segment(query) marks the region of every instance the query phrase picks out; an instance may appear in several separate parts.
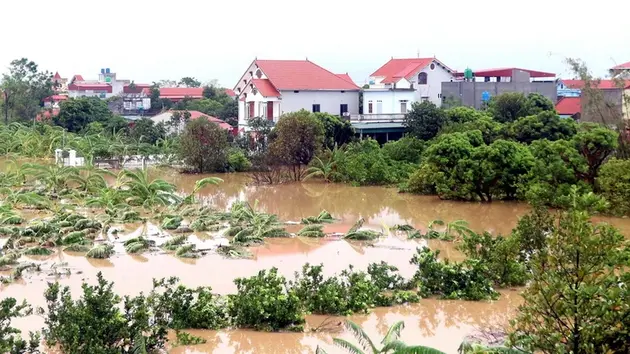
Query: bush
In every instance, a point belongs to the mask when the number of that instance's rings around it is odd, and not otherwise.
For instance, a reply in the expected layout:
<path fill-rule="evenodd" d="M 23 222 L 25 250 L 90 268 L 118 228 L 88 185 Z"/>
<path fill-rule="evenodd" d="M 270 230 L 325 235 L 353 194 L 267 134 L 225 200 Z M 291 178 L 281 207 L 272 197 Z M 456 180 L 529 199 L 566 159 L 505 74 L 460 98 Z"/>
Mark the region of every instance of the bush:
<path fill-rule="evenodd" d="M 221 172 L 225 171 L 227 163 L 226 153 L 227 147 L 227 133 L 215 123 L 211 122 L 204 116 L 189 122 L 186 126 L 180 140 L 180 155 L 186 165 L 192 168 L 197 172 L 201 173 L 206 172 Z"/>
<path fill-rule="evenodd" d="M 272 331 L 286 330 L 295 331 L 303 331 L 305 321 L 304 317 L 305 313 L 302 302 L 293 289 L 288 288 L 285 278 L 277 274 L 277 267 L 270 270 L 262 270 L 255 276 L 248 278 L 238 278 L 234 280 L 237 287 L 237 294 L 229 295 L 229 312 L 235 326 L 253 328 L 257 330 Z"/>
<path fill-rule="evenodd" d="M 613 158 L 603 165 L 597 179 L 597 185 L 602 195 L 610 204 L 610 212 L 616 215 L 628 215 L 630 212 L 630 160 L 620 160 Z"/>
<path fill-rule="evenodd" d="M 243 150 L 236 148 L 232 148 L 228 150 L 227 157 L 228 171 L 233 172 L 244 172 L 250 169 L 252 165 L 250 161 L 247 158 Z"/>

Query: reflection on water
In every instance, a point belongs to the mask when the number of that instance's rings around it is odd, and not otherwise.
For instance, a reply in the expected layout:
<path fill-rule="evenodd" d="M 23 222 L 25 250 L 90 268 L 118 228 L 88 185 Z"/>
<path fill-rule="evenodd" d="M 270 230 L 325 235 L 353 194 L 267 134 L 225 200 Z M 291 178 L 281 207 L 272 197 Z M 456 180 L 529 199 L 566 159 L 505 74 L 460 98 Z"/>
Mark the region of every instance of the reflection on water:
<path fill-rule="evenodd" d="M 325 263 L 324 272 L 328 275 L 338 273 L 352 264 L 359 269 L 366 269 L 369 263 L 383 260 L 398 267 L 404 276 L 409 277 L 414 273 L 409 261 L 418 246 L 428 244 L 431 248 L 441 250 L 442 257 L 458 260 L 463 256 L 448 242 L 433 240 L 406 240 L 403 233 L 381 240 L 373 246 L 359 243 L 350 243 L 335 237 L 322 240 L 304 238 L 270 239 L 263 245 L 250 249 L 254 259 L 231 260 L 212 254 L 196 259 L 185 259 L 166 254 L 127 255 L 122 247 L 116 249 L 117 253 L 108 260 L 86 259 L 82 253 L 58 252 L 52 256 L 30 259 L 42 264 L 44 270 L 63 263 L 72 273 L 70 277 L 52 272 L 25 275 L 25 279 L 0 288 L 1 296 L 27 300 L 34 306 L 44 306 L 43 293 L 48 282 L 59 280 L 61 284 L 70 286 L 74 296 L 80 295 L 82 280 L 94 282 L 99 270 L 109 280 L 115 282 L 114 288 L 120 295 L 133 295 L 151 290 L 153 278 L 176 276 L 190 287 L 205 285 L 222 294 L 234 292 L 233 278 L 253 276 L 261 269 L 277 267 L 281 274 L 291 278 L 307 262 L 314 264 Z M 495 234 L 510 232 L 520 216 L 527 212 L 528 207 L 521 203 L 495 202 L 488 204 L 441 201 L 435 197 L 400 194 L 394 188 L 360 187 L 314 182 L 262 187 L 247 186 L 248 178 L 241 174 L 220 175 L 225 181 L 218 186 L 208 186 L 201 191 L 200 200 L 221 210 L 227 208 L 236 200 L 259 201 L 259 208 L 278 215 L 282 221 L 298 221 L 303 217 L 316 215 L 325 208 L 339 221 L 325 226 L 326 232 L 345 232 L 362 216 L 368 227 L 377 229 L 398 224 L 409 224 L 424 230 L 430 221 L 440 219 L 447 222 L 460 219 L 468 221 L 471 228 L 477 231 L 487 230 Z M 381 339 L 388 327 L 400 319 L 407 324 L 401 338 L 410 343 L 432 346 L 453 354 L 464 336 L 476 329 L 497 325 L 505 325 L 521 299 L 516 291 L 505 291 L 497 302 L 449 301 L 426 299 L 413 306 L 375 309 L 371 314 L 352 316 L 353 320 L 362 325 L 373 338 Z M 313 353 L 316 346 L 321 345 L 330 353 L 340 353 L 330 345 L 332 336 L 350 337 L 339 328 L 338 332 L 277 333 L 271 334 L 244 330 L 224 331 L 191 331 L 209 340 L 205 345 L 174 348 L 173 353 Z M 206 176 L 181 174 L 160 171 L 161 176 L 176 184 L 182 194 L 192 191 L 195 181 Z M 118 241 L 144 233 L 159 238 L 162 234 L 152 223 L 125 225 Z M 37 330 L 44 324 L 41 317 L 32 316 L 15 320 L 13 324 L 24 330 Z M 630 230 L 630 221 L 626 219 L 599 218 L 617 225 L 625 232 Z M 200 243 L 216 242 L 215 235 L 197 232 L 195 240 Z M 317 328 L 327 317 L 309 316 L 308 323 L 311 328 Z M 297 232 L 301 226 L 289 226 L 290 232 Z"/>

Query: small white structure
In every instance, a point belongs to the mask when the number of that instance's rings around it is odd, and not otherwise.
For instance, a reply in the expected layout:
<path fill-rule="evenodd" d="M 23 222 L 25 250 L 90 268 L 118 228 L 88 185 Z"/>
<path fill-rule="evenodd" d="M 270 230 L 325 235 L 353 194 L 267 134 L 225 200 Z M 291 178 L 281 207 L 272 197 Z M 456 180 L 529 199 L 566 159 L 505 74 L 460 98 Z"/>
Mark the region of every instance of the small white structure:
<path fill-rule="evenodd" d="M 363 111 L 365 118 L 382 118 L 388 115 L 399 116 L 406 114 L 410 109 L 413 102 L 429 101 L 439 106 L 442 102 L 441 87 L 442 82 L 448 82 L 454 80 L 454 71 L 435 58 L 392 59 L 369 76 L 369 88 L 363 90 Z"/>
<path fill-rule="evenodd" d="M 347 74 L 335 74 L 308 60 L 256 60 L 251 63 L 234 88 L 239 101 L 239 131 L 249 131 L 248 122 L 250 118 L 261 117 L 276 122 L 282 114 L 297 111 L 303 109 L 313 112 L 324 112 L 336 115 L 345 116 L 358 114 L 360 89 Z"/>

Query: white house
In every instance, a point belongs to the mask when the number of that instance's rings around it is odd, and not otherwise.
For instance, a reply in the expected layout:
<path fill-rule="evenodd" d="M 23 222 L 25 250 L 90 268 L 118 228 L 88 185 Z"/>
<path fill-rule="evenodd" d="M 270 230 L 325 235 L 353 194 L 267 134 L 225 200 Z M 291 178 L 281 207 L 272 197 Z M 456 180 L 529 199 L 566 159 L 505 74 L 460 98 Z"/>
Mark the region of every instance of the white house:
<path fill-rule="evenodd" d="M 413 102 L 430 101 L 439 106 L 442 102 L 441 91 L 441 83 L 454 80 L 454 71 L 435 58 L 392 59 L 370 75 L 369 88 L 363 90 L 363 114 L 368 115 L 372 114 L 399 115 L 407 113 Z"/>
<path fill-rule="evenodd" d="M 248 131 L 248 118 L 263 117 L 276 122 L 282 114 L 297 111 L 303 109 L 313 112 L 325 112 L 336 115 L 345 116 L 358 114 L 359 108 L 359 93 L 360 89 L 350 78 L 347 74 L 335 74 L 323 68 L 308 60 L 261 60 L 255 59 L 250 65 L 234 87 L 234 91 L 239 100 L 239 131 Z"/>

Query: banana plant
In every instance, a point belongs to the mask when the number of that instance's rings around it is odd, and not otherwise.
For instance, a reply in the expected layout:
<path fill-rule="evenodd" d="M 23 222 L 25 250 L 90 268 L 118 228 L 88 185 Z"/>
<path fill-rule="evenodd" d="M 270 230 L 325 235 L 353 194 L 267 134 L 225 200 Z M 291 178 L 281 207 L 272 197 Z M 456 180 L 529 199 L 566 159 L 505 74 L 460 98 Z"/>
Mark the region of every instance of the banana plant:
<path fill-rule="evenodd" d="M 196 181 L 193 190 L 187 197 L 183 199 L 182 204 L 192 204 L 196 203 L 196 196 L 199 191 L 205 187 L 209 185 L 217 185 L 224 181 L 220 178 L 216 177 L 207 177 Z"/>

